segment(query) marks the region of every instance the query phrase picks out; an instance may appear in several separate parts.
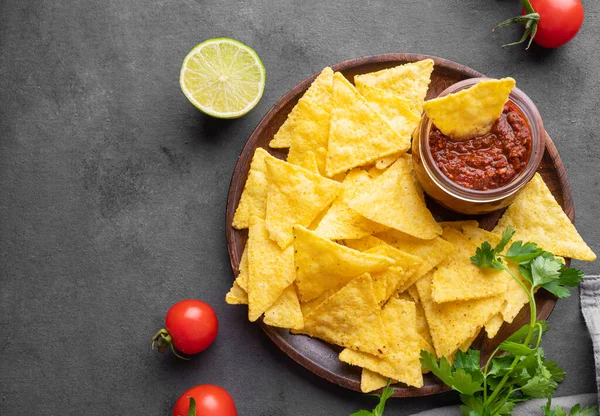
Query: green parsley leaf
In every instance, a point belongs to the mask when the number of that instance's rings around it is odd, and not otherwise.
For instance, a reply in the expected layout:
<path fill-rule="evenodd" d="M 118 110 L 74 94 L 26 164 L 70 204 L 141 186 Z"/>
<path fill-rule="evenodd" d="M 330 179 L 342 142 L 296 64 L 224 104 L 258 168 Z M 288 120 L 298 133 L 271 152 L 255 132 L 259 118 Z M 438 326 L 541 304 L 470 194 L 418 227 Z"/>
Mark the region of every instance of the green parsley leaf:
<path fill-rule="evenodd" d="M 509 352 L 517 356 L 525 356 L 533 354 L 534 350 L 530 348 L 523 344 L 515 342 L 509 341 L 504 341 L 499 345 L 499 349 Z"/>
<path fill-rule="evenodd" d="M 420 360 L 423 368 L 429 370 L 447 385 L 451 387 L 455 390 L 463 394 L 470 395 L 483 390 L 482 382 L 483 380 L 483 374 L 479 375 L 476 375 L 475 380 L 472 375 L 466 372 L 463 368 L 453 369 L 445 357 L 442 357 L 439 362 L 436 359 L 432 354 L 426 351 L 421 351 L 421 358 Z"/>
<path fill-rule="evenodd" d="M 558 279 L 560 275 L 562 264 L 558 259 L 550 259 L 543 256 L 539 256 L 531 261 L 531 269 L 533 282 L 534 286 L 540 286 Z"/>
<path fill-rule="evenodd" d="M 558 365 L 555 361 L 551 360 L 545 360 L 545 365 L 547 369 L 550 373 L 553 380 L 557 382 L 562 382 L 565 376 L 566 376 L 566 372 L 560 367 Z"/>
<path fill-rule="evenodd" d="M 523 241 L 517 241 L 512 244 L 504 257 L 511 262 L 519 264 L 525 262 L 532 260 L 537 257 L 542 253 L 542 249 L 538 247 L 536 243 L 528 242 L 523 244 Z"/>
<path fill-rule="evenodd" d="M 485 241 L 481 246 L 476 249 L 476 254 L 470 258 L 472 263 L 473 264 L 481 268 L 494 268 L 495 252 L 492 248 L 489 242 Z"/>
<path fill-rule="evenodd" d="M 388 382 L 386 386 L 382 391 L 381 395 L 374 394 L 373 396 L 379 398 L 379 402 L 375 408 L 370 412 L 366 410 L 360 410 L 351 414 L 350 416 L 382 416 L 384 411 L 386 402 L 394 393 L 394 390 L 391 386 L 390 388 L 391 380 L 388 379 Z"/>
<path fill-rule="evenodd" d="M 483 382 L 483 373 L 481 370 L 480 355 L 480 351 L 473 349 L 469 349 L 466 353 L 459 349 L 455 355 L 454 368 L 459 369 L 463 369 L 466 373 L 471 374 L 474 380 Z"/>
<path fill-rule="evenodd" d="M 498 243 L 494 249 L 495 252 L 498 253 L 502 252 L 506 246 L 510 241 L 516 231 L 511 226 L 507 226 L 502 235 L 501 241 Z"/>
<path fill-rule="evenodd" d="M 546 378 L 541 375 L 536 375 L 530 379 L 526 384 L 521 387 L 521 392 L 529 397 L 534 398 L 544 398 L 549 396 L 553 394 L 557 387 L 557 382 L 549 378 Z"/>
<path fill-rule="evenodd" d="M 475 415 L 479 416 L 483 414 L 483 408 L 484 404 L 481 397 L 476 397 L 472 395 L 467 395 L 463 394 L 459 396 L 464 404 L 459 407 L 460 410 L 463 416 L 471 416 Z"/>

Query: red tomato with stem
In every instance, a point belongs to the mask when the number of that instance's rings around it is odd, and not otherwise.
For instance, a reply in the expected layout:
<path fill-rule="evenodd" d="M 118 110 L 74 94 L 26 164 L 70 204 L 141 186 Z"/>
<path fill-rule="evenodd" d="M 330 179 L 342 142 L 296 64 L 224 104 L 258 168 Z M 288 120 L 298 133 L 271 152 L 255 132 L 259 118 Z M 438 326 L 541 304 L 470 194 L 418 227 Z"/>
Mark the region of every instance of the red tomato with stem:
<path fill-rule="evenodd" d="M 532 41 L 543 47 L 550 48 L 555 48 L 565 44 L 575 37 L 582 25 L 584 18 L 584 10 L 580 0 L 529 0 L 532 7 L 540 16 L 535 36 Z M 523 14 L 527 13 L 524 8 Z"/>
<path fill-rule="evenodd" d="M 168 345 L 176 355 L 182 358 L 175 350 L 175 348 L 182 353 L 191 355 L 199 353 L 209 347 L 215 339 L 218 331 L 218 322 L 217 317 L 213 309 L 207 304 L 198 300 L 183 300 L 173 305 L 167 313 L 165 321 L 166 329 L 162 329 L 153 337 L 152 342 L 153 347 L 156 345 L 161 353 Z"/>
<path fill-rule="evenodd" d="M 238 414 L 233 399 L 225 389 L 214 385 L 205 384 L 193 387 L 182 394 L 176 402 L 173 411 L 172 416 L 188 416 L 188 412 L 190 407 L 190 398 L 194 398 L 196 410 L 191 416 L 237 416 Z"/>

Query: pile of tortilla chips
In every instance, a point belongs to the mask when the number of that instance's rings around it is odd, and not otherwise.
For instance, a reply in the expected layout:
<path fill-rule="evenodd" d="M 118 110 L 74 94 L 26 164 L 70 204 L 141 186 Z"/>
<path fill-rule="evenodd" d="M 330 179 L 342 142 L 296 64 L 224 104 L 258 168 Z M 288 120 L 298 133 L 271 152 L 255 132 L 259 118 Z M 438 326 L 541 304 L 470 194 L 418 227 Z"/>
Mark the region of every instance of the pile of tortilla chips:
<path fill-rule="evenodd" d="M 494 233 L 480 229 L 476 221 L 438 223 L 427 208 L 422 191 L 413 174 L 409 150 L 411 134 L 419 122 L 433 66 L 432 60 L 426 60 L 355 77 L 353 86 L 343 75 L 326 68 L 301 98 L 271 142 L 271 147 L 290 148 L 287 161 L 279 160 L 260 148 L 255 151 L 246 184 L 232 224 L 237 229 L 248 229 L 248 240 L 239 265 L 239 274 L 225 300 L 231 304 L 247 304 L 250 322 L 262 318 L 267 325 L 291 329 L 294 334 L 305 334 L 342 347 L 339 360 L 362 368 L 361 389 L 366 392 L 383 387 L 388 379 L 418 388 L 424 385 L 419 356 L 421 349 L 452 359 L 458 349 L 466 350 L 484 327 L 492 338 L 505 321 L 510 323 L 528 300 L 518 283 L 499 270 L 484 271 L 471 264 L 470 258 L 482 241 L 496 242 L 506 224 L 518 229 L 517 238 L 536 241 L 555 254 L 589 261 L 595 258 L 538 175 L 505 213 Z"/>

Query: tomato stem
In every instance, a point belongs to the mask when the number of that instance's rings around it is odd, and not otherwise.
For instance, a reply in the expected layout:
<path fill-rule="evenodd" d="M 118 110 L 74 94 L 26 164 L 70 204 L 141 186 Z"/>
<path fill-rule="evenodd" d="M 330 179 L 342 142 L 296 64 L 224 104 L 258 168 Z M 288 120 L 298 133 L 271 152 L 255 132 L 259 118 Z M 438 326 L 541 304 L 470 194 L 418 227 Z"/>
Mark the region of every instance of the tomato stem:
<path fill-rule="evenodd" d="M 528 14 L 531 13 L 535 13 L 535 12 L 529 0 L 520 0 L 524 8 Z"/>
<path fill-rule="evenodd" d="M 523 35 L 519 41 L 518 41 L 503 45 L 503 47 L 511 46 L 523 43 L 529 38 L 526 49 L 528 50 L 537 32 L 538 23 L 540 19 L 540 15 L 533 9 L 529 0 L 520 0 L 527 14 L 517 16 L 506 20 L 498 24 L 493 30 L 499 27 L 507 26 L 513 24 L 523 24 L 525 28 Z"/>
<path fill-rule="evenodd" d="M 163 328 L 154 335 L 152 339 L 152 349 L 156 349 L 162 353 L 169 346 L 174 355 L 179 358 L 185 360 L 189 360 L 189 358 L 184 357 L 177 352 L 174 346 L 172 337 L 167 329 Z"/>

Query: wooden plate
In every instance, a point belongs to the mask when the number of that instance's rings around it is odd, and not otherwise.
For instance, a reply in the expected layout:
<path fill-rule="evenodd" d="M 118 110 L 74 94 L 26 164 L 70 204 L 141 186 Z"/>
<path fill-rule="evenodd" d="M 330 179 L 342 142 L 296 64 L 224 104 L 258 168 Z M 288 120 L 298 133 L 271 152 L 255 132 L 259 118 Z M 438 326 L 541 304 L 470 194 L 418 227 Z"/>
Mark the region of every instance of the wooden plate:
<path fill-rule="evenodd" d="M 238 266 L 247 237 L 247 230 L 239 231 L 230 226 L 243 189 L 254 152 L 257 147 L 263 147 L 277 157 L 284 159 L 288 151 L 268 148 L 268 144 L 296 103 L 318 74 L 316 74 L 297 85 L 280 99 L 269 111 L 260 122 L 248 140 L 238 160 L 232 179 L 228 196 L 226 218 L 226 235 L 231 264 L 235 275 L 239 273 Z M 299 335 L 291 335 L 287 330 L 271 327 L 259 322 L 269 338 L 284 352 L 298 363 L 319 376 L 348 389 L 360 391 L 360 369 L 341 363 L 337 358 L 341 348 L 310 337 Z M 350 81 L 356 75 L 380 70 L 409 62 L 430 58 L 436 61 L 427 98 L 435 97 L 448 86 L 465 79 L 484 75 L 468 67 L 437 57 L 413 54 L 385 54 L 349 60 L 332 66 L 333 70 L 342 72 Z M 546 149 L 539 171 L 552 192 L 572 222 L 574 215 L 571 192 L 564 167 L 555 147 L 548 135 L 546 135 Z M 505 324 L 494 340 L 488 341 L 483 331 L 473 345 L 480 348 L 484 357 L 490 353 L 500 342 L 517 329 L 528 322 L 528 308 L 524 308 L 510 325 Z M 430 395 L 450 390 L 433 375 L 425 375 L 424 386 L 420 389 L 396 385 L 394 397 L 409 397 Z M 536 294 L 538 319 L 546 319 L 550 314 L 556 302 L 555 298 L 543 289 Z M 469 217 L 451 212 L 428 200 L 428 205 L 437 220 L 457 220 Z M 502 213 L 501 211 L 475 218 L 480 221 L 481 227 L 490 230 L 494 227 Z"/>

